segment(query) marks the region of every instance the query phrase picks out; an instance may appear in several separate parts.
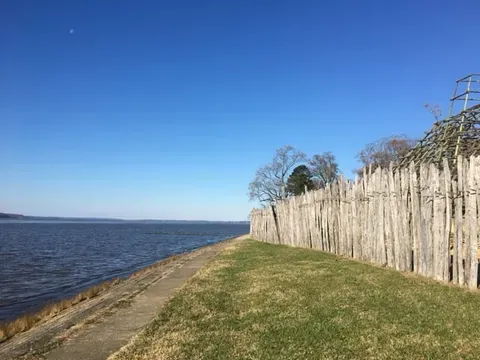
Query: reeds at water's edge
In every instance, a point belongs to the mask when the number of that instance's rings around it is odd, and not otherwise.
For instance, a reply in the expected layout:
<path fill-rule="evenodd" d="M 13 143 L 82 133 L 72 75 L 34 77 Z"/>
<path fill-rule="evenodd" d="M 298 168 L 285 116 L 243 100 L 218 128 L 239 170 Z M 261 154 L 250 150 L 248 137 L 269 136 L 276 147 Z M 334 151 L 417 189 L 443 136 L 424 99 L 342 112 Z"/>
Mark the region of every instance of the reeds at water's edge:
<path fill-rule="evenodd" d="M 22 315 L 16 319 L 5 323 L 0 323 L 0 342 L 6 340 L 16 334 L 27 330 L 31 328 L 40 321 L 52 318 L 61 312 L 72 307 L 81 302 L 95 297 L 120 281 L 120 279 L 114 279 L 89 288 L 68 299 L 63 299 L 58 302 L 47 304 L 40 311 L 33 313 L 29 313 Z"/>
<path fill-rule="evenodd" d="M 5 341 L 17 334 L 26 331 L 30 329 L 40 322 L 53 318 L 62 312 L 86 300 L 91 299 L 101 294 L 112 287 L 124 281 L 124 280 L 117 278 L 113 279 L 91 287 L 70 298 L 61 300 L 57 302 L 47 304 L 39 311 L 32 313 L 27 313 L 9 322 L 0 323 L 0 343 Z M 166 264 L 179 258 L 185 254 L 180 254 L 178 255 L 174 255 L 139 270 L 131 274 L 128 278 L 134 278 L 150 270 Z"/>

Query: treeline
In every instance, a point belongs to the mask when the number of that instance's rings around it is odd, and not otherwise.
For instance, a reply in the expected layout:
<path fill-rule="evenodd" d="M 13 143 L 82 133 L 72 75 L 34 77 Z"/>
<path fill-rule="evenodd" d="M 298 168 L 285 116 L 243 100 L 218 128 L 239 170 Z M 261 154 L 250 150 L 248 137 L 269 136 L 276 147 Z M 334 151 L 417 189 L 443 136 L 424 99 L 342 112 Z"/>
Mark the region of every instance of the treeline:
<path fill-rule="evenodd" d="M 276 150 L 271 162 L 259 168 L 249 186 L 249 199 L 258 201 L 263 204 L 270 204 L 289 197 L 303 194 L 305 191 L 324 188 L 327 184 L 332 183 L 342 174 L 333 152 L 327 152 L 316 154 L 309 158 L 306 154 L 291 146 L 287 145 Z M 363 174 L 364 167 L 371 167 L 373 172 L 377 167 L 387 168 L 392 163 L 398 163 L 413 147 L 416 141 L 404 135 L 396 135 L 367 144 L 356 156 L 361 166 L 353 171 L 359 175 Z"/>
<path fill-rule="evenodd" d="M 19 214 L 1 213 L 0 211 L 0 219 L 23 219 L 24 217 L 24 215 Z"/>

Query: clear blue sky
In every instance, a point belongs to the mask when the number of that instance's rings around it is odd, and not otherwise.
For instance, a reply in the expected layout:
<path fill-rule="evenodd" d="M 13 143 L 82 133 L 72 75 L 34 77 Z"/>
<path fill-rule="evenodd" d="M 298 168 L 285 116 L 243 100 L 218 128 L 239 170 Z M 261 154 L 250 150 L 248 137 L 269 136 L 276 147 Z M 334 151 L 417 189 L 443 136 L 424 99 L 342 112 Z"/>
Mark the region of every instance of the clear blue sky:
<path fill-rule="evenodd" d="M 441 105 L 445 114 L 455 79 L 480 70 L 480 49 L 477 45 L 479 0 L 327 1 L 272 1 L 268 0 L 216 1 L 46 1 L 2 0 L 0 6 L 0 211 L 40 215 L 136 218 L 245 220 L 252 205 L 245 194 L 256 168 L 270 161 L 275 149 L 288 143 L 309 154 L 333 151 L 347 176 L 356 165 L 355 154 L 368 142 L 400 132 L 418 138 L 430 127 L 433 118 L 423 107 L 424 102 Z"/>

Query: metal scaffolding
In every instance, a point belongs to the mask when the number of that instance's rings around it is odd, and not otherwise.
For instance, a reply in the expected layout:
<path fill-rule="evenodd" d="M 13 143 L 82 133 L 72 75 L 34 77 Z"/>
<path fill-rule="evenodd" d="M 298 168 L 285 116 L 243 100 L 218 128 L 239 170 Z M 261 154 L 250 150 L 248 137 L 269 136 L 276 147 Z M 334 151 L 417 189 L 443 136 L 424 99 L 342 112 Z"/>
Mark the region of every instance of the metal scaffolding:
<path fill-rule="evenodd" d="M 433 163 L 440 165 L 445 157 L 453 167 L 458 155 L 462 155 L 466 157 L 473 155 L 480 155 L 480 104 L 470 106 L 471 103 L 480 102 L 480 74 L 472 74 L 456 81 L 455 89 L 450 100 L 449 116 L 445 119 L 435 122 L 432 127 L 407 155 L 400 162 L 399 167 L 404 167 L 409 165 L 413 160 L 417 166 L 422 163 Z M 455 114 L 456 110 L 460 112 Z"/>

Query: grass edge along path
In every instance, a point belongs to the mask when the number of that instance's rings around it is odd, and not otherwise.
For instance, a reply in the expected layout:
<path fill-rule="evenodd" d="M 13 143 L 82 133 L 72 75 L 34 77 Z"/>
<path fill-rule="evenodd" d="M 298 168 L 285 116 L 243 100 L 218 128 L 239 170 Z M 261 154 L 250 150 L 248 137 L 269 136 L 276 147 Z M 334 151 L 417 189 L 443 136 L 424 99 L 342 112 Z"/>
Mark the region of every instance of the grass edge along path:
<path fill-rule="evenodd" d="M 312 250 L 246 240 L 228 248 L 204 267 L 178 291 L 159 312 L 155 320 L 108 360 L 145 359 L 464 359 L 478 359 L 480 355 L 480 294 L 457 287 L 443 285 L 429 279 L 422 278 Z"/>
<path fill-rule="evenodd" d="M 48 321 L 64 311 L 69 309 L 82 302 L 96 297 L 113 287 L 121 283 L 125 280 L 135 278 L 146 272 L 174 261 L 184 254 L 176 254 L 149 265 L 136 271 L 124 278 L 114 278 L 92 286 L 82 291 L 71 297 L 51 302 L 46 304 L 37 311 L 27 312 L 10 321 L 4 322 L 0 322 L 0 344 L 8 340 L 16 334 L 26 331 L 43 322 Z"/>

